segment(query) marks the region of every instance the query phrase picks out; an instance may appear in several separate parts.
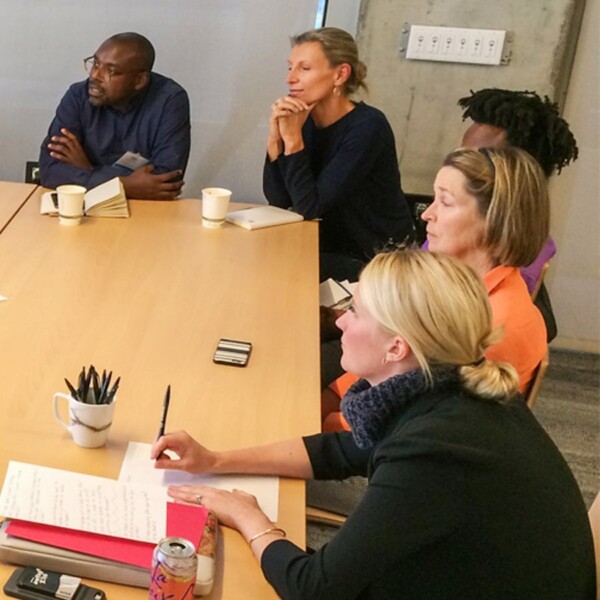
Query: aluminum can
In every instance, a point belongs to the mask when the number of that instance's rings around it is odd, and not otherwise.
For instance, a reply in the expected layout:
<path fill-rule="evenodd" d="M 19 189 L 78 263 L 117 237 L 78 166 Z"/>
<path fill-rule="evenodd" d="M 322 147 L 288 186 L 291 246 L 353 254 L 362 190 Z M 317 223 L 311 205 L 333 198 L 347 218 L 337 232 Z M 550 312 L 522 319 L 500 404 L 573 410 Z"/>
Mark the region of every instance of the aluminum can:
<path fill-rule="evenodd" d="M 197 558 L 194 545 L 186 539 L 179 537 L 168 537 L 161 540 L 155 548 L 153 554 L 149 595 L 149 600 L 192 600 L 196 581 L 197 569 Z"/>

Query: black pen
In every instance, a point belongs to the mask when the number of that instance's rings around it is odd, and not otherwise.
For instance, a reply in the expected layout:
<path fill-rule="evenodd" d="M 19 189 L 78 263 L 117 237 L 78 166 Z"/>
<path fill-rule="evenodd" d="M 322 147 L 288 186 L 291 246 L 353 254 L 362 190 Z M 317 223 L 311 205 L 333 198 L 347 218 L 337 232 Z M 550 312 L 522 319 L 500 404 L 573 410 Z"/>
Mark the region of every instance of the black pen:
<path fill-rule="evenodd" d="M 89 400 L 89 393 L 90 385 L 92 377 L 92 368 L 91 366 L 87 373 L 87 376 L 85 376 L 83 395 L 83 400 L 81 400 L 85 403 L 90 403 Z"/>
<path fill-rule="evenodd" d="M 161 419 L 157 440 L 165 434 L 166 421 L 170 402 L 170 385 L 168 385 L 164 398 Z M 160 459 L 163 455 L 163 452 L 161 452 L 157 455 L 156 460 Z"/>
<path fill-rule="evenodd" d="M 78 395 L 81 402 L 85 403 L 86 401 L 85 396 L 84 398 L 85 378 L 86 377 L 85 370 L 85 365 L 79 375 L 78 384 Z"/>
<path fill-rule="evenodd" d="M 70 382 L 65 378 L 65 382 L 72 396 L 75 400 L 79 400 L 79 397 L 77 392 Z"/>
<path fill-rule="evenodd" d="M 94 399 L 94 404 L 100 404 L 100 388 L 99 383 L 98 374 L 92 364 L 91 371 L 92 369 L 92 380 L 91 382 Z"/>
<path fill-rule="evenodd" d="M 162 413 L 160 425 L 158 434 L 157 439 L 164 435 L 165 432 L 166 422 L 170 401 L 170 395 L 171 389 L 169 384 L 168 386 L 165 395 L 163 403 Z"/>
<path fill-rule="evenodd" d="M 98 404 L 105 404 L 110 403 L 106 401 L 108 396 L 108 388 L 110 384 L 110 380 L 112 376 L 112 370 L 109 374 L 108 379 L 106 376 L 106 371 L 104 370 L 102 377 L 102 384 L 100 390 L 100 394 L 98 400 Z"/>
<path fill-rule="evenodd" d="M 113 400 L 115 396 L 119 386 L 120 381 L 120 377 L 119 376 L 116 380 L 114 385 L 112 389 L 108 394 L 106 400 L 106 404 L 110 404 Z M 107 390 L 110 384 L 110 378 L 112 375 L 112 371 L 110 372 L 107 384 Z"/>

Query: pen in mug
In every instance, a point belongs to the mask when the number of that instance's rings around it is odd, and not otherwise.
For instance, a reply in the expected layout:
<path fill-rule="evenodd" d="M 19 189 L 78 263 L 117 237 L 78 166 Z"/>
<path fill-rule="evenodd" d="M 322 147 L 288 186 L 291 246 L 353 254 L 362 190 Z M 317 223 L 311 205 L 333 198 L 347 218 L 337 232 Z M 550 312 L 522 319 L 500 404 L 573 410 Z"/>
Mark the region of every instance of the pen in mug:
<path fill-rule="evenodd" d="M 79 400 L 79 397 L 77 392 L 70 382 L 65 378 L 65 382 L 69 390 L 71 395 L 74 399 Z"/>
<path fill-rule="evenodd" d="M 107 377 L 105 373 L 103 375 L 103 380 L 102 385 L 100 389 L 100 396 L 98 402 L 99 404 L 106 403 L 110 403 L 109 396 L 109 389 L 110 383 L 112 376 L 112 372 L 111 370 Z M 114 396 L 114 391 L 113 394 Z"/>
<path fill-rule="evenodd" d="M 111 391 L 107 394 L 105 403 L 109 404 L 113 401 L 114 397 L 115 396 L 119 386 L 120 381 L 120 377 L 117 377 L 117 378 Z M 107 385 L 106 383 L 107 389 L 110 384 L 110 379 L 112 375 L 112 371 L 108 376 Z"/>

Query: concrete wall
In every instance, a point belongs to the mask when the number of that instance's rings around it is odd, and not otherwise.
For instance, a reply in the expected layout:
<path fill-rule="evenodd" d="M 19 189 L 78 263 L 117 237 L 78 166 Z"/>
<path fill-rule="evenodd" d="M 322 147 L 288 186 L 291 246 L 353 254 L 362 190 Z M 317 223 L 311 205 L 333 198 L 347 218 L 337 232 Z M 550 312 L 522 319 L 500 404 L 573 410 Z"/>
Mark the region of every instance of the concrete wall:
<path fill-rule="evenodd" d="M 358 31 L 358 42 L 363 59 L 369 69 L 367 81 L 371 90 L 367 100 L 384 111 L 388 117 L 396 135 L 404 190 L 415 193 L 429 193 L 438 166 L 445 153 L 459 144 L 464 128 L 456 102 L 470 90 L 491 87 L 519 89 L 532 89 L 557 99 L 564 90 L 573 48 L 569 43 L 583 5 L 582 0 L 551 0 L 547 2 L 525 2 L 521 0 L 507 0 L 492 2 L 466 2 L 462 0 L 427 1 L 401 0 L 363 0 Z M 405 60 L 398 52 L 403 22 L 412 24 L 503 29 L 514 32 L 513 57 L 508 66 L 487 66 Z"/>
<path fill-rule="evenodd" d="M 365 100 L 383 110 L 390 120 L 396 136 L 404 190 L 415 193 L 431 193 L 433 180 L 443 156 L 460 142 L 465 126 L 456 100 L 474 90 L 489 87 L 534 90 L 564 104 L 564 116 L 571 125 L 580 148 L 580 158 L 551 181 L 553 215 L 552 234 L 560 247 L 547 279 L 558 323 L 559 335 L 553 346 L 600 352 L 599 194 L 598 61 L 598 0 L 550 0 L 546 2 L 526 2 L 515 0 L 492 2 L 384 0 L 362 0 L 357 42 L 369 70 L 367 81 L 371 90 Z M 401 30 L 404 22 L 413 24 L 504 29 L 514 32 L 513 55 L 509 65 L 495 67 L 404 60 L 399 53 Z M 569 77 L 577 48 L 572 78 Z"/>
<path fill-rule="evenodd" d="M 552 346 L 600 352 L 600 150 L 600 99 L 598 77 L 600 72 L 598 34 L 600 27 L 600 0 L 587 0 L 583 23 L 564 110 L 564 116 L 576 133 L 580 154 L 579 160 L 551 180 L 550 188 L 553 205 L 552 231 L 559 248 L 559 254 L 553 262 L 548 277 L 548 286 L 559 325 L 559 336 Z"/>
<path fill-rule="evenodd" d="M 361 3 L 360 0 L 328 0 L 328 4 L 325 25 L 328 26 L 341 28 L 355 36 L 357 31 L 360 8 Z"/>

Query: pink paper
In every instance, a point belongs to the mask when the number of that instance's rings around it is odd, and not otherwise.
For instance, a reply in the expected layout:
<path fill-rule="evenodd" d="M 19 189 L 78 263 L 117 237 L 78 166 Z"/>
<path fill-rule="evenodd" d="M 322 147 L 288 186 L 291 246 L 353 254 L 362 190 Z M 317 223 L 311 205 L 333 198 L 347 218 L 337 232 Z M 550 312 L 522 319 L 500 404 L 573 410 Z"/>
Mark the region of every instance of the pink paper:
<path fill-rule="evenodd" d="M 136 566 L 149 569 L 151 565 L 154 544 L 130 540 L 24 521 L 11 520 L 6 530 L 7 534 L 20 538 Z M 167 529 L 166 536 L 171 537 L 182 537 L 191 541 L 198 549 L 208 516 L 208 510 L 204 507 L 167 502 Z"/>

